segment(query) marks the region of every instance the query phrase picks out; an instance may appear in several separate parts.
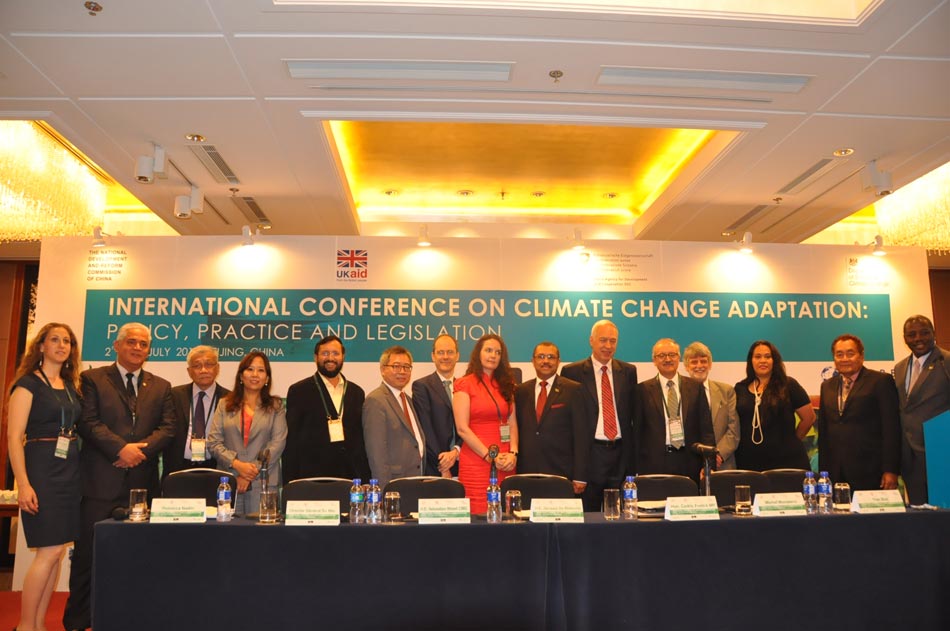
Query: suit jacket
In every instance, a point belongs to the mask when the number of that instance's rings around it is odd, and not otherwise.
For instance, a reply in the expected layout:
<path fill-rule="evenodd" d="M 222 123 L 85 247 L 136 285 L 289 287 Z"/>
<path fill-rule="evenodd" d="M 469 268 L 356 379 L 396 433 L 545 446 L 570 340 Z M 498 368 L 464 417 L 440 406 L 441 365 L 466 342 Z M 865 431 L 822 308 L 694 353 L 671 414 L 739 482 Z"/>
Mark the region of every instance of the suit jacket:
<path fill-rule="evenodd" d="M 543 473 L 563 476 L 573 481 L 586 481 L 590 444 L 593 435 L 589 428 L 589 416 L 585 407 L 585 396 L 580 383 L 556 375 L 549 383 L 547 398 L 540 421 L 537 417 L 535 394 L 537 379 L 533 379 L 519 386 L 516 391 L 515 401 L 519 440 L 517 473 Z"/>
<path fill-rule="evenodd" d="M 419 444 L 414 431 L 406 423 L 401 403 L 384 382 L 369 394 L 364 402 L 362 420 L 367 454 L 372 475 L 377 479 L 380 487 L 384 489 L 391 480 L 396 478 L 421 475 L 424 469 L 425 458 L 420 455 L 420 447 L 425 448 L 425 436 L 420 425 L 419 432 L 423 445 Z"/>
<path fill-rule="evenodd" d="M 462 441 L 455 430 L 455 422 L 451 399 L 445 390 L 442 378 L 436 371 L 413 382 L 411 389 L 413 403 L 416 414 L 425 436 L 426 452 L 425 475 L 440 476 L 438 454 L 461 446 Z M 452 476 L 458 475 L 458 462 L 451 469 Z"/>
<path fill-rule="evenodd" d="M 740 434 L 738 414 L 736 408 L 736 395 L 734 387 L 722 382 L 708 380 L 710 398 L 709 401 L 717 450 L 724 460 L 719 470 L 736 469 L 735 451 L 738 446 Z"/>
<path fill-rule="evenodd" d="M 83 441 L 80 460 L 83 496 L 101 500 L 114 500 L 118 503 L 127 503 L 129 488 L 147 488 L 150 498 L 161 496 L 157 464 L 159 455 L 175 433 L 175 420 L 169 382 L 143 369 L 140 374 L 134 419 L 124 377 L 120 376 L 117 364 L 86 370 L 81 374 L 82 414 L 77 430 Z M 120 450 L 131 442 L 147 442 L 143 451 L 147 459 L 136 467 L 128 469 L 113 466 Z"/>
<path fill-rule="evenodd" d="M 362 412 L 365 394 L 361 387 L 347 380 L 343 401 L 342 423 L 344 434 L 344 441 L 331 444 L 327 420 L 327 411 L 333 419 L 339 416 L 322 379 L 316 374 L 291 385 L 287 394 L 287 415 L 288 437 L 283 461 L 284 483 L 301 478 L 326 476 L 352 479 L 358 477 L 365 482 L 371 477 L 363 439 Z"/>
<path fill-rule="evenodd" d="M 894 370 L 894 377 L 898 391 L 902 437 L 901 471 L 911 503 L 915 505 L 925 503 L 928 498 L 927 491 L 926 466 L 923 431 L 924 422 L 945 411 L 950 410 L 950 368 L 947 364 L 950 360 L 950 352 L 936 345 L 923 368 L 916 384 L 908 396 L 906 385 L 906 381 L 912 355 L 898 362 Z"/>
<path fill-rule="evenodd" d="M 878 490 L 883 472 L 900 473 L 900 430 L 898 396 L 894 381 L 890 375 L 862 368 L 853 385 L 842 411 L 838 412 L 838 396 L 843 378 L 838 374 L 821 384 L 818 424 L 819 469 L 828 471 L 833 481 L 848 482 L 854 490 Z"/>
<path fill-rule="evenodd" d="M 238 478 L 238 474 L 233 468 L 233 460 L 238 459 L 244 462 L 257 462 L 261 453 L 267 448 L 270 452 L 270 466 L 268 480 L 268 487 L 278 487 L 280 469 L 277 465 L 286 445 L 287 434 L 286 410 L 281 402 L 280 408 L 264 409 L 258 406 L 251 421 L 247 445 L 244 444 L 242 411 L 240 407 L 232 413 L 227 410 L 224 404 L 218 405 L 212 420 L 208 434 L 208 449 L 215 458 L 220 468 L 231 471 Z M 259 481 L 255 480 L 254 485 L 259 491 Z"/>
<path fill-rule="evenodd" d="M 684 431 L 685 447 L 673 452 L 667 452 L 665 407 L 666 391 L 659 378 L 652 378 L 639 384 L 641 410 L 638 437 L 638 472 L 642 474 L 664 473 L 688 476 L 698 483 L 699 473 L 703 466 L 702 458 L 691 450 L 690 446 L 697 442 L 709 445 L 716 444 L 708 402 L 702 385 L 694 379 L 679 375 L 679 393 Z M 667 379 L 660 377 L 664 383 Z"/>
<path fill-rule="evenodd" d="M 620 468 L 613 477 L 620 479 L 625 475 L 632 475 L 636 473 L 635 453 L 635 416 L 638 412 L 637 371 L 634 365 L 614 359 L 611 363 L 612 382 L 614 390 L 617 420 L 622 439 Z M 594 372 L 592 358 L 586 359 L 563 366 L 560 373 L 563 377 L 580 383 L 586 395 L 585 407 L 588 419 L 588 428 L 591 444 L 595 433 L 600 409 L 600 397 Z"/>
<path fill-rule="evenodd" d="M 174 387 L 170 390 L 175 416 L 175 435 L 163 451 L 163 458 L 162 480 L 169 474 L 186 468 L 185 455 L 185 447 L 190 444 L 189 426 L 193 411 L 192 382 Z M 211 408 L 206 421 L 206 437 L 217 406 L 230 391 L 216 383 L 213 399 L 215 407 Z M 213 461 L 213 457 L 206 444 L 206 458 Z"/>

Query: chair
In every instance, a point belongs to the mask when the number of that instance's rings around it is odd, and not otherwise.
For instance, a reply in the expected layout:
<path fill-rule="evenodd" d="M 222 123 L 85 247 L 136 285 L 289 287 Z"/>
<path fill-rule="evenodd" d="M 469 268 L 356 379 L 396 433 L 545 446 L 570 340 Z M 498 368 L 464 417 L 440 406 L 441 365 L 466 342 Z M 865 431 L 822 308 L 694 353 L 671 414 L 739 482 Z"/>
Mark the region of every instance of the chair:
<path fill-rule="evenodd" d="M 544 474 L 529 473 L 527 474 L 518 474 L 507 477 L 501 482 L 501 490 L 503 495 L 509 490 L 519 490 L 522 495 L 522 508 L 526 510 L 530 509 L 532 497 L 542 498 L 571 499 L 575 497 L 572 482 L 563 476 Z"/>
<path fill-rule="evenodd" d="M 698 489 L 696 483 L 687 476 L 667 474 L 647 474 L 636 476 L 635 480 L 638 492 L 638 501 L 659 501 L 671 496 L 698 496 Z"/>
<path fill-rule="evenodd" d="M 207 506 L 217 506 L 217 488 L 220 483 L 220 478 L 224 476 L 228 477 L 232 492 L 231 501 L 232 509 L 235 504 L 237 493 L 237 484 L 236 477 L 227 471 L 208 468 L 195 468 L 172 472 L 162 481 L 162 496 L 168 498 L 205 498 Z"/>
<path fill-rule="evenodd" d="M 339 502 L 341 513 L 349 510 L 349 493 L 354 481 L 345 478 L 329 477 L 299 478 L 288 483 L 283 487 L 282 502 L 282 512 L 286 515 L 286 505 L 289 500 L 331 501 L 335 500 Z"/>
<path fill-rule="evenodd" d="M 413 476 L 393 479 L 386 485 L 384 492 L 394 491 L 400 493 L 400 508 L 403 515 L 418 512 L 418 500 L 424 498 L 465 498 L 465 487 L 459 482 L 452 479 L 433 476 Z"/>
<path fill-rule="evenodd" d="M 804 477 L 808 471 L 803 469 L 792 468 L 769 469 L 763 472 L 769 481 L 772 492 L 801 492 L 803 484 Z"/>
<path fill-rule="evenodd" d="M 753 501 L 756 493 L 771 491 L 769 480 L 762 472 L 736 469 L 732 470 L 713 471 L 710 476 L 710 483 L 712 495 L 714 495 L 719 506 L 735 505 L 735 485 L 749 485 Z"/>

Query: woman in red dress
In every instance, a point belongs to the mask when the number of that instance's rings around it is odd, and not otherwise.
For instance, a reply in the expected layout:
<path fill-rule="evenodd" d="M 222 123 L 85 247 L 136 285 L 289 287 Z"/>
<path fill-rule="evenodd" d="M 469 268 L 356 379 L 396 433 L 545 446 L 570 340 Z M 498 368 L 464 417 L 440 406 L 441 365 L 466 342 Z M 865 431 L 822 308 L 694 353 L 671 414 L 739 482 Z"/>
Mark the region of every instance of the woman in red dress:
<path fill-rule="evenodd" d="M 486 334 L 478 340 L 472 352 L 465 376 L 455 382 L 453 404 L 456 427 L 459 435 L 463 440 L 459 464 L 459 481 L 464 485 L 473 515 L 485 513 L 487 509 L 486 490 L 489 483 L 490 468 L 489 447 L 495 444 L 500 450 L 495 461 L 500 485 L 502 480 L 515 472 L 518 448 L 518 435 L 513 402 L 516 385 L 509 361 L 507 349 L 501 337 L 495 334 Z"/>

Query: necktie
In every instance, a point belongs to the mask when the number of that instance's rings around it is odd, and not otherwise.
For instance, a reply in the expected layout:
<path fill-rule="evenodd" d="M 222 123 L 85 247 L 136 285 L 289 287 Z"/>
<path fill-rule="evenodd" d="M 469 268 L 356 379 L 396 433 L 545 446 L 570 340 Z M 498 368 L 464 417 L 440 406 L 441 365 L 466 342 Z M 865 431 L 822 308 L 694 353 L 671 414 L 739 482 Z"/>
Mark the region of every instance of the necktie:
<path fill-rule="evenodd" d="M 400 397 L 403 409 L 404 421 L 409 429 L 412 431 L 413 429 L 411 417 L 408 407 L 406 394 L 404 392 L 400 392 Z"/>
<path fill-rule="evenodd" d="M 601 393 L 601 405 L 603 420 L 603 428 L 604 434 L 607 440 L 614 440 L 617 435 L 617 424 L 611 385 L 607 366 L 602 366 Z"/>
<path fill-rule="evenodd" d="M 918 359 L 916 357 L 912 363 L 910 381 L 907 392 L 910 393 L 919 377 L 921 367 Z"/>
<path fill-rule="evenodd" d="M 204 438 L 206 430 L 206 415 L 204 401 L 206 395 L 204 391 L 199 391 L 198 396 L 198 400 L 195 407 L 193 418 L 193 435 L 198 438 Z"/>
<path fill-rule="evenodd" d="M 443 385 L 448 396 L 451 401 L 453 397 L 453 382 L 450 380 L 444 380 Z"/>
<path fill-rule="evenodd" d="M 540 391 L 537 399 L 536 410 L 536 419 L 539 424 L 540 422 L 547 398 L 547 381 L 540 381 Z"/>
<path fill-rule="evenodd" d="M 667 384 L 668 391 L 666 399 L 667 415 L 670 420 L 681 418 L 679 408 L 679 401 L 674 382 L 668 379 Z M 679 439 L 673 437 L 673 432 L 670 431 L 672 446 L 678 449 L 684 446 L 685 443 L 681 436 Z"/>
<path fill-rule="evenodd" d="M 133 381 L 134 375 L 129 371 L 126 375 L 127 383 L 126 383 L 129 400 L 129 404 L 132 411 L 134 412 L 136 408 L 137 396 L 134 382 Z"/>

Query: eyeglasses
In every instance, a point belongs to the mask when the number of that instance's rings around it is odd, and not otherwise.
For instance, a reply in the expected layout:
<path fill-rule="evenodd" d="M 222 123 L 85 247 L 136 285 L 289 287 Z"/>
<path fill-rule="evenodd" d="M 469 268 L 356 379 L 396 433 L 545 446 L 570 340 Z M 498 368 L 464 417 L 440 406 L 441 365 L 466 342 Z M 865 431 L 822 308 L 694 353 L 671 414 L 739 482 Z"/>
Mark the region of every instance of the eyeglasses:
<path fill-rule="evenodd" d="M 669 359 L 670 360 L 679 358 L 679 353 L 673 352 L 667 352 L 665 353 L 658 353 L 653 355 L 655 359 L 665 360 Z"/>
<path fill-rule="evenodd" d="M 218 367 L 218 362 L 195 362 L 197 363 L 190 364 L 189 368 L 196 371 L 207 370 L 213 370 Z"/>
<path fill-rule="evenodd" d="M 411 372 L 412 368 L 412 364 L 388 364 L 384 366 L 389 368 L 394 372 Z"/>
<path fill-rule="evenodd" d="M 555 354 L 534 354 L 534 358 L 538 360 L 554 360 L 559 358 L 559 356 Z"/>

